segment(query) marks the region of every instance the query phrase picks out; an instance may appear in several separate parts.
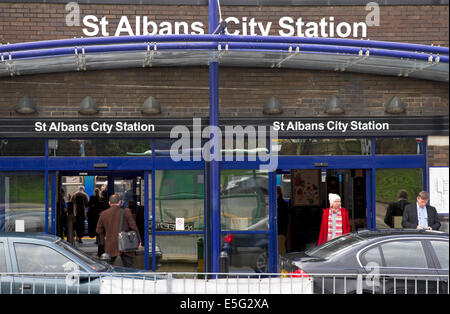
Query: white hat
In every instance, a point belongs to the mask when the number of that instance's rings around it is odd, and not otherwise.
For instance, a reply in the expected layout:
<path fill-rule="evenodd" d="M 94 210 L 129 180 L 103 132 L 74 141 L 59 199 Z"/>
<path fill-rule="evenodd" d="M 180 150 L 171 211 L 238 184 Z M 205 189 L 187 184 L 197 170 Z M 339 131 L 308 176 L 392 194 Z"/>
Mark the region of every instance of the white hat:
<path fill-rule="evenodd" d="M 335 200 L 339 200 L 341 199 L 339 195 L 331 193 L 329 195 L 330 207 L 334 202 Z"/>

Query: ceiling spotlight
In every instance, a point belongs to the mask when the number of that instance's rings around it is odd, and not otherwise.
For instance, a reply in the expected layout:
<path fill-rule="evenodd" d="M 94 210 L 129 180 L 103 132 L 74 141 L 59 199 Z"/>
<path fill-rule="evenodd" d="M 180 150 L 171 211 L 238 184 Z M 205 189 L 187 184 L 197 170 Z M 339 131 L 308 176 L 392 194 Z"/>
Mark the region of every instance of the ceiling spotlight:
<path fill-rule="evenodd" d="M 406 109 L 406 105 L 402 102 L 400 98 L 396 96 L 393 96 L 385 106 L 385 112 L 395 114 L 403 113 Z"/>
<path fill-rule="evenodd" d="M 145 101 L 142 106 L 141 111 L 144 114 L 150 114 L 152 115 L 161 113 L 161 106 L 159 102 L 157 101 L 155 97 L 151 96 L 145 100 Z"/>
<path fill-rule="evenodd" d="M 15 111 L 20 114 L 32 114 L 36 112 L 37 111 L 36 106 L 35 106 L 33 101 L 27 96 L 23 96 L 15 107 Z"/>
<path fill-rule="evenodd" d="M 325 113 L 330 114 L 341 114 L 345 113 L 345 111 L 341 105 L 339 98 L 336 96 L 332 96 L 327 102 L 325 106 Z"/>
<path fill-rule="evenodd" d="M 98 105 L 95 101 L 91 96 L 86 96 L 82 101 L 80 104 L 80 107 L 78 111 L 80 114 L 87 115 L 93 115 L 97 113 L 98 113 Z"/>
<path fill-rule="evenodd" d="M 273 115 L 277 114 L 281 114 L 283 111 L 281 107 L 281 105 L 278 99 L 274 96 L 273 96 L 269 98 L 269 99 L 265 104 L 263 108 L 263 113 L 266 114 Z"/>

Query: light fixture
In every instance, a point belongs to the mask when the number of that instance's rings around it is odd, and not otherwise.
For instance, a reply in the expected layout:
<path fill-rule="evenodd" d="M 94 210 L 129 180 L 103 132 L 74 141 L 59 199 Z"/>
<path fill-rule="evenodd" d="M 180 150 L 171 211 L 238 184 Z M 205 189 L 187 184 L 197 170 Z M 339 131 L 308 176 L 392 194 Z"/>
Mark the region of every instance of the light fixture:
<path fill-rule="evenodd" d="M 385 106 L 385 112 L 395 114 L 403 113 L 406 109 L 406 105 L 402 102 L 400 98 L 396 96 L 393 96 L 388 102 Z"/>
<path fill-rule="evenodd" d="M 333 96 L 329 98 L 325 106 L 325 113 L 330 114 L 341 114 L 345 113 L 345 111 L 341 105 L 339 98 L 337 96 Z"/>
<path fill-rule="evenodd" d="M 161 113 L 161 106 L 159 102 L 157 101 L 155 97 L 151 96 L 145 100 L 145 101 L 142 106 L 141 111 L 144 114 L 157 114 Z"/>
<path fill-rule="evenodd" d="M 80 107 L 78 111 L 80 114 L 87 115 L 93 115 L 97 113 L 98 113 L 98 105 L 95 101 L 91 96 L 86 96 L 82 101 L 80 104 Z"/>
<path fill-rule="evenodd" d="M 275 114 L 281 114 L 283 111 L 281 107 L 281 105 L 278 99 L 274 96 L 273 96 L 269 98 L 269 99 L 265 104 L 263 108 L 263 113 L 266 114 L 274 115 Z"/>
<path fill-rule="evenodd" d="M 32 114 L 36 112 L 37 111 L 36 106 L 35 106 L 33 101 L 27 96 L 23 96 L 15 107 L 15 111 L 20 114 Z"/>

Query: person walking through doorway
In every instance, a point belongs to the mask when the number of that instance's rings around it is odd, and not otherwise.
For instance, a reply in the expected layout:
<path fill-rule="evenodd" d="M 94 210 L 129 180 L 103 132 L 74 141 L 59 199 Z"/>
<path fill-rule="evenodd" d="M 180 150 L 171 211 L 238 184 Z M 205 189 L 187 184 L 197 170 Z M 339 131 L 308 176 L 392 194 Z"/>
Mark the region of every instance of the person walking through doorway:
<path fill-rule="evenodd" d="M 84 191 L 84 187 L 80 186 L 78 191 L 73 195 L 71 201 L 73 202 L 74 210 L 74 228 L 76 232 L 78 242 L 83 244 L 82 240 L 81 240 L 85 233 L 85 229 L 86 209 L 88 205 L 89 201 L 88 195 Z"/>
<path fill-rule="evenodd" d="M 408 200 L 408 195 L 406 191 L 404 190 L 399 190 L 397 196 L 398 201 L 396 202 L 390 203 L 387 209 L 385 219 L 384 217 L 384 222 L 391 228 L 400 228 L 401 226 L 401 221 L 403 214 L 405 206 L 409 204 Z M 399 217 L 400 222 L 399 220 L 398 226 L 396 223 L 396 217 Z"/>
<path fill-rule="evenodd" d="M 89 209 L 87 214 L 88 220 L 88 234 L 90 238 L 96 238 L 96 243 L 98 243 L 98 237 L 96 232 L 96 228 L 99 217 L 101 210 L 100 204 L 101 200 L 100 191 L 97 187 L 94 191 L 94 195 L 92 195 L 89 199 L 89 203 L 88 205 Z"/>
<path fill-rule="evenodd" d="M 131 211 L 127 208 L 125 208 L 123 220 L 123 227 L 119 226 L 120 222 L 121 208 L 121 200 L 118 194 L 110 195 L 109 202 L 110 208 L 102 212 L 99 218 L 96 231 L 99 235 L 105 236 L 105 252 L 108 253 L 111 259 L 109 263 L 113 264 L 119 254 L 120 256 L 124 267 L 133 267 L 134 263 L 134 258 L 135 252 L 119 252 L 118 236 L 119 232 L 132 230 L 136 232 L 138 237 L 139 247 L 141 244 L 141 238 L 139 234 L 139 231 L 133 218 Z"/>
<path fill-rule="evenodd" d="M 330 208 L 324 209 L 323 211 L 322 220 L 319 237 L 318 245 L 320 245 L 335 238 L 350 232 L 349 216 L 347 210 L 341 206 L 341 200 L 340 196 L 336 194 L 330 193 L 329 196 Z"/>

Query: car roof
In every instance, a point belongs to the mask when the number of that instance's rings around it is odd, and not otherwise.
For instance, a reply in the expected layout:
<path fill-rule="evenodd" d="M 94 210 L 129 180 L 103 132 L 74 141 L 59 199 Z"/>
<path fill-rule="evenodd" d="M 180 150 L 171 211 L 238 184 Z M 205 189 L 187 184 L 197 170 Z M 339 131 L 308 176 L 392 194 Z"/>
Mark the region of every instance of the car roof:
<path fill-rule="evenodd" d="M 402 236 L 406 237 L 413 236 L 430 236 L 437 237 L 435 236 L 446 238 L 448 239 L 449 233 L 439 231 L 431 230 L 404 229 L 381 229 L 373 230 L 363 229 L 365 230 L 360 230 L 354 233 L 353 234 L 361 238 L 368 240 L 377 238 L 382 237 L 391 237 L 389 236 L 395 237 Z"/>
<path fill-rule="evenodd" d="M 54 243 L 55 242 L 59 240 L 60 238 L 56 236 L 47 234 L 45 233 L 36 233 L 16 232 L 0 232 L 0 239 L 4 238 L 25 239 L 31 239 L 45 241 Z"/>

